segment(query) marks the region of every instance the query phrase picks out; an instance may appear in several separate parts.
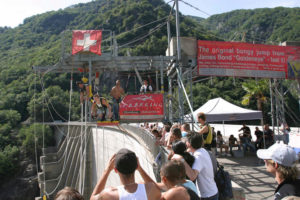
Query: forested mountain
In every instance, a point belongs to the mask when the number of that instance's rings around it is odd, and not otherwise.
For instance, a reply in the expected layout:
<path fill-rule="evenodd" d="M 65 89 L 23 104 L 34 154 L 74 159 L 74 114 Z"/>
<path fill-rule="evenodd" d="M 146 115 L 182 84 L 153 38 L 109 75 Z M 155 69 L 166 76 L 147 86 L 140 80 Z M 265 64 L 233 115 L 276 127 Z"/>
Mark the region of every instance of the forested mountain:
<path fill-rule="evenodd" d="M 49 66 L 58 62 L 62 52 L 61 41 L 64 36 L 66 47 L 65 52 L 71 52 L 71 30 L 98 29 L 114 31 L 118 42 L 120 55 L 124 55 L 128 52 L 132 55 L 164 55 L 167 45 L 167 39 L 166 20 L 169 15 L 171 8 L 161 0 L 96 0 L 89 3 L 75 5 L 62 10 L 49 12 L 24 19 L 24 23 L 15 28 L 0 27 L 0 148 L 0 199 L 8 199 L 6 195 L 7 189 L 19 181 L 15 178 L 21 176 L 28 178 L 37 174 L 34 166 L 28 171 L 28 163 L 34 163 L 34 133 L 38 139 L 36 144 L 40 150 L 43 143 L 42 139 L 44 134 L 44 145 L 52 145 L 51 128 L 31 123 L 37 121 L 68 120 L 69 104 L 70 74 L 48 74 L 40 81 L 41 74 L 34 74 L 31 66 Z M 220 40 L 219 38 L 231 39 L 232 35 L 240 33 L 269 41 L 282 41 L 287 40 L 300 41 L 299 9 L 276 8 L 239 11 L 213 16 L 205 20 L 198 18 L 192 18 L 181 15 L 180 20 L 181 35 L 195 37 L 202 40 Z M 194 85 L 193 91 L 194 97 L 194 108 L 199 107 L 209 99 L 220 96 L 234 103 L 241 105 L 242 98 L 246 93 L 241 86 L 245 79 L 221 78 L 213 78 L 208 81 L 203 81 Z M 71 120 L 79 120 L 79 93 L 74 89 L 72 101 L 72 113 Z M 288 93 L 286 99 L 298 114 L 296 95 Z M 11 199 L 27 199 L 22 193 L 10 189 L 11 193 L 19 194 L 19 197 L 11 197 Z M 172 36 L 176 36 L 174 16 L 171 21 L 171 28 Z M 256 103 L 254 98 L 250 103 L 250 108 L 256 109 Z M 109 37 L 109 31 L 102 34 L 104 39 Z M 80 79 L 80 75 L 74 75 L 74 82 Z M 268 102 L 263 109 L 268 113 Z M 254 41 L 250 37 L 246 37 L 245 41 Z M 287 82 L 286 87 L 291 86 L 293 82 Z M 234 40 L 242 40 L 236 36 Z M 274 17 L 278 14 L 283 17 Z M 108 48 L 108 43 L 103 46 Z M 50 117 L 48 110 L 52 113 Z"/>
<path fill-rule="evenodd" d="M 279 42 L 290 41 L 300 41 L 300 8 L 290 8 L 278 7 L 273 9 L 267 8 L 258 9 L 250 10 L 236 10 L 231 12 L 215 15 L 212 16 L 200 22 L 203 25 L 209 30 L 214 31 L 226 40 L 233 41 L 239 41 L 252 42 L 266 44 L 273 44 L 277 45 Z"/>
<path fill-rule="evenodd" d="M 36 175 L 35 165 L 29 163 L 34 163 L 34 138 L 38 137 L 37 144 L 39 150 L 43 145 L 43 133 L 45 146 L 53 144 L 50 128 L 32 124 L 35 121 L 68 120 L 70 79 L 70 74 L 48 74 L 40 81 L 41 74 L 34 74 L 31 66 L 47 66 L 52 65 L 59 61 L 61 54 L 61 39 L 65 37 L 66 52 L 70 52 L 71 30 L 99 29 L 114 31 L 118 42 L 120 55 L 130 52 L 131 55 L 164 55 L 167 45 L 167 39 L 166 20 L 169 15 L 171 8 L 161 0 L 98 0 L 84 4 L 78 4 L 59 11 L 53 11 L 33 16 L 25 19 L 24 23 L 15 28 L 0 27 L 0 116 L 0 199 L 32 199 L 38 192 L 30 192 L 33 196 L 27 197 L 20 191 L 16 192 L 18 182 L 15 176 L 22 176 L 31 179 L 30 177 Z M 186 36 L 193 36 L 199 39 L 214 39 L 214 37 L 206 33 L 202 26 L 188 18 L 181 16 L 181 35 Z M 79 95 L 75 87 L 73 94 L 71 120 L 78 120 L 80 112 Z M 31 182 L 34 186 L 27 183 L 25 188 L 37 188 L 36 180 Z M 175 35 L 175 22 L 174 17 L 171 22 L 171 32 Z M 103 39 L 108 38 L 109 32 L 103 31 Z M 74 74 L 74 82 L 82 77 Z M 21 159 L 27 162 L 20 163 Z M 19 194 L 19 197 L 10 195 Z M 49 115 L 48 110 L 53 114 Z M 7 182 L 11 184 L 2 184 Z M 27 169 L 30 164 L 31 168 Z"/>

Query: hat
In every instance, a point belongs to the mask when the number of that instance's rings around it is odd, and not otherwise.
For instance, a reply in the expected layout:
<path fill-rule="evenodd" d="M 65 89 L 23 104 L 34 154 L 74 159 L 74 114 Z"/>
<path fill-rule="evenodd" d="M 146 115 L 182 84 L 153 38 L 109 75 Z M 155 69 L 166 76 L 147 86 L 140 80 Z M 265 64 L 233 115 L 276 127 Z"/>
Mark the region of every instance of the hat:
<path fill-rule="evenodd" d="M 88 78 L 84 77 L 81 79 L 83 83 L 87 83 L 88 82 Z"/>
<path fill-rule="evenodd" d="M 124 149 L 119 150 L 116 155 L 115 160 L 115 167 L 120 173 L 125 174 L 131 174 L 136 170 L 137 166 L 137 158 L 134 152 L 131 151 L 127 149 L 123 148 Z"/>
<path fill-rule="evenodd" d="M 272 160 L 279 164 L 284 166 L 291 167 L 295 162 L 298 159 L 296 153 L 293 149 L 293 148 L 287 145 L 280 143 L 275 143 L 267 149 L 262 149 L 257 151 L 257 156 L 262 159 L 267 160 Z"/>

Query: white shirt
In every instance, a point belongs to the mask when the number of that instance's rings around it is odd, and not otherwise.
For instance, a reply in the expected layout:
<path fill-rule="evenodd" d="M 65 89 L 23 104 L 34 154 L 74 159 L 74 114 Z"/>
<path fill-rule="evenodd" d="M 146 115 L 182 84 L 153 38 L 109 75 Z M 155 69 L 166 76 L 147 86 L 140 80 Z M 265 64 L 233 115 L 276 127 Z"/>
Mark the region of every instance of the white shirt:
<path fill-rule="evenodd" d="M 195 158 L 194 165 L 193 163 L 192 169 L 193 169 L 199 172 L 198 177 L 197 175 L 196 181 L 199 192 L 199 196 L 203 198 L 205 198 L 213 196 L 217 194 L 218 190 L 214 179 L 214 175 L 212 163 L 211 159 L 208 153 L 204 148 L 201 148 L 196 150 L 193 154 Z"/>
<path fill-rule="evenodd" d="M 142 85 L 140 89 L 140 92 L 143 93 L 152 92 L 152 86 L 151 85 L 147 85 L 146 87 L 146 85 Z M 147 91 L 147 86 L 148 88 L 149 91 Z"/>
<path fill-rule="evenodd" d="M 119 200 L 147 200 L 147 195 L 146 191 L 145 186 L 144 184 L 137 184 L 137 189 L 134 193 L 130 193 L 125 190 L 123 185 L 117 187 L 119 195 Z"/>

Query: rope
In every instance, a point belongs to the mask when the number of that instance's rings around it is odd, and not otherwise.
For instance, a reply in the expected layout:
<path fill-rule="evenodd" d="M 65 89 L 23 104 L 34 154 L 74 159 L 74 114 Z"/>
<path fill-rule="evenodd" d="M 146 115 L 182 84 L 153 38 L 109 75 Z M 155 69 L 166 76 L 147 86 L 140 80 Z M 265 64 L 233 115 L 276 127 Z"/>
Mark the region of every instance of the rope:
<path fill-rule="evenodd" d="M 72 90 L 73 68 L 72 70 L 70 84 L 70 95 L 69 112 L 69 117 L 68 126 L 67 135 L 65 140 L 67 141 L 67 145 L 65 149 L 63 157 L 64 157 L 63 169 L 62 170 L 60 175 L 59 176 L 59 180 L 54 190 L 49 193 L 47 193 L 48 196 L 53 194 L 57 189 L 59 185 L 62 180 L 62 175 L 64 172 L 66 167 L 66 163 L 69 159 L 70 153 L 68 153 L 68 149 L 70 142 L 70 122 L 71 108 Z M 48 109 L 52 119 L 54 120 L 49 108 L 48 103 L 47 105 Z M 42 84 L 42 78 L 41 80 L 41 86 Z M 69 155 L 68 156 L 68 157 L 65 156 Z M 72 145 L 73 147 L 73 142 Z M 68 178 L 68 175 L 67 176 Z"/>
<path fill-rule="evenodd" d="M 43 94 L 43 99 L 42 114 L 42 122 L 43 120 L 42 126 L 43 142 L 43 149 L 45 148 L 45 136 L 44 138 L 45 132 L 45 127 L 44 120 L 45 122 L 44 118 L 45 119 L 44 113 L 44 109 L 45 99 Z M 44 195 L 46 191 L 45 190 L 46 186 L 46 182 L 45 180 L 46 176 L 46 172 L 44 170 L 43 176 L 44 184 L 43 191 L 43 195 Z M 44 150 L 42 151 L 43 155 L 44 156 L 45 156 L 44 151 Z"/>
<path fill-rule="evenodd" d="M 34 143 L 35 153 L 36 169 L 37 177 L 38 175 L 38 160 L 37 155 L 38 157 L 37 152 L 37 140 L 36 125 L 36 84 L 37 72 L 36 70 L 35 77 L 34 92 Z"/>
<path fill-rule="evenodd" d="M 75 156 L 75 153 L 79 143 L 79 142 L 78 138 L 76 141 L 76 145 L 74 150 L 73 153 L 74 151 L 73 156 L 71 162 L 69 166 L 70 166 L 69 169 L 70 169 L 72 165 L 73 167 L 73 162 L 76 155 L 77 155 L 77 157 L 76 161 L 77 161 L 79 156 L 78 152 Z M 66 179 L 66 184 L 64 185 L 72 185 L 72 182 L 73 176 L 70 183 L 67 182 L 70 174 L 71 172 L 71 170 L 68 170 L 67 176 Z M 75 168 L 74 168 L 76 171 L 77 162 L 75 164 Z M 80 145 L 79 150 L 81 147 Z M 74 177 L 74 172 L 73 175 Z"/>
<path fill-rule="evenodd" d="M 81 190 L 81 194 L 85 193 L 84 192 L 85 180 L 86 164 L 86 155 L 87 145 L 87 141 L 89 141 L 89 138 L 92 134 L 92 130 L 90 127 L 90 132 L 89 136 L 87 133 L 85 136 L 85 145 L 83 153 L 83 159 L 84 163 L 83 161 L 84 166 L 83 171 L 83 182 Z"/>

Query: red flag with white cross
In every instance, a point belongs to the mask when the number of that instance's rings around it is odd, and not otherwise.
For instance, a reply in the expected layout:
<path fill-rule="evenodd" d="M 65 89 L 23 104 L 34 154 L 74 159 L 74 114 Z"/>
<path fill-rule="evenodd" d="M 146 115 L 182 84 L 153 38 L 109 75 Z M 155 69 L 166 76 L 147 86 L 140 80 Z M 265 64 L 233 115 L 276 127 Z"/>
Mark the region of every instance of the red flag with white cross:
<path fill-rule="evenodd" d="M 75 30 L 73 31 L 72 46 L 72 55 L 73 55 L 79 52 L 91 52 L 96 54 L 101 55 L 101 49 L 102 31 L 100 30 Z"/>

